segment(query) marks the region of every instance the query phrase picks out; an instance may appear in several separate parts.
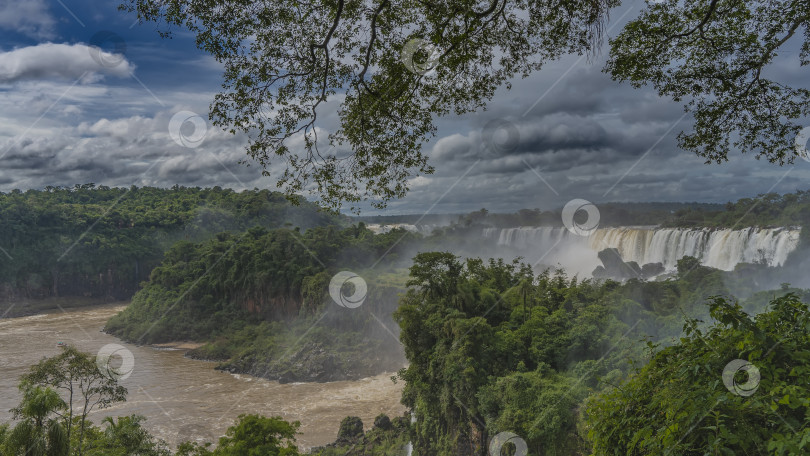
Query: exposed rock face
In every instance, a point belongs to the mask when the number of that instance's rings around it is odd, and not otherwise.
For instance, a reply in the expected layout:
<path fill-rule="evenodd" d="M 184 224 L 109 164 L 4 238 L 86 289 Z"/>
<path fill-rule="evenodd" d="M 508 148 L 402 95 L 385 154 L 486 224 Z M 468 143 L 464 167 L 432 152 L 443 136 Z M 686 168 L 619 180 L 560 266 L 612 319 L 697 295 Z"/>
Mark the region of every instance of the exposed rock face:
<path fill-rule="evenodd" d="M 628 263 L 623 261 L 617 249 L 613 248 L 609 248 L 603 250 L 598 253 L 598 257 L 604 266 L 598 266 L 593 273 L 594 278 L 600 278 L 620 280 L 625 280 L 633 278 L 639 278 L 641 275 L 641 269 L 636 262 L 631 262 Z"/>
<path fill-rule="evenodd" d="M 336 441 L 323 446 L 311 448 L 309 454 L 315 455 L 327 450 L 326 454 L 355 455 L 400 454 L 407 454 L 404 447 L 409 440 L 408 436 L 410 429 L 410 416 L 407 412 L 404 416 L 396 417 L 392 420 L 386 414 L 380 414 L 375 418 L 373 427 L 365 433 L 363 422 L 359 417 L 349 416 L 342 419 Z M 397 441 L 402 449 L 402 453 L 391 453 L 392 450 L 396 451 Z"/>
<path fill-rule="evenodd" d="M 649 279 L 657 276 L 663 273 L 665 269 L 662 263 L 649 263 L 640 267 L 635 261 L 625 262 L 621 257 L 618 250 L 614 248 L 610 248 L 602 250 L 598 253 L 598 257 L 603 264 L 594 269 L 592 274 L 594 278 L 612 279 L 622 281 L 630 279 Z"/>
<path fill-rule="evenodd" d="M 642 274 L 644 278 L 650 278 L 655 277 L 664 273 L 665 272 L 665 268 L 662 263 L 658 262 L 659 263 L 649 263 L 642 266 Z"/>
<path fill-rule="evenodd" d="M 364 436 L 363 423 L 359 417 L 353 416 L 349 416 L 344 418 L 341 422 L 336 442 L 335 445 L 353 444 L 361 440 Z"/>
<path fill-rule="evenodd" d="M 380 414 L 375 418 L 374 423 L 374 428 L 380 429 L 386 431 L 393 429 L 393 425 L 389 417 L 384 414 Z"/>

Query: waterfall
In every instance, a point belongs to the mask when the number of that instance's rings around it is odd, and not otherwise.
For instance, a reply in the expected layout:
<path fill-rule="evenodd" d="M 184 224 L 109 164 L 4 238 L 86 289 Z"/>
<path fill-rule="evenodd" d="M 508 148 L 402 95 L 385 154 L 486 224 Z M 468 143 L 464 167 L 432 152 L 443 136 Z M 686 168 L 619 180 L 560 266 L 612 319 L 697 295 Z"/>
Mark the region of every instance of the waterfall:
<path fill-rule="evenodd" d="M 548 255 L 550 262 L 558 262 L 565 266 L 571 259 L 565 257 L 574 254 L 585 260 L 593 260 L 595 253 L 607 248 L 616 248 L 625 261 L 636 261 L 639 265 L 661 262 L 668 271 L 674 269 L 678 260 L 685 256 L 697 257 L 703 265 L 723 270 L 733 270 L 738 263 L 758 263 L 781 267 L 798 244 L 800 230 L 791 228 L 775 228 L 771 229 L 749 228 L 737 230 L 725 229 L 694 229 L 639 227 L 619 227 L 598 229 L 586 237 L 576 235 L 564 228 L 550 227 L 522 227 L 518 228 L 488 228 L 484 230 L 483 237 L 500 245 L 519 249 L 522 255 L 531 261 L 531 256 Z M 573 269 L 589 273 L 587 266 Z"/>
<path fill-rule="evenodd" d="M 399 228 L 405 229 L 407 231 L 419 233 L 425 236 L 430 236 L 435 229 L 445 226 L 446 225 L 432 224 L 419 224 L 419 225 L 400 223 L 396 223 L 392 224 L 369 224 L 365 227 L 376 234 L 382 234 L 387 233 L 394 229 Z"/>
<path fill-rule="evenodd" d="M 413 445 L 412 441 L 409 441 L 405 447 L 405 456 L 412 456 L 413 452 Z M 416 417 L 415 413 L 411 412 L 410 418 L 410 422 L 412 426 L 416 421 Z"/>

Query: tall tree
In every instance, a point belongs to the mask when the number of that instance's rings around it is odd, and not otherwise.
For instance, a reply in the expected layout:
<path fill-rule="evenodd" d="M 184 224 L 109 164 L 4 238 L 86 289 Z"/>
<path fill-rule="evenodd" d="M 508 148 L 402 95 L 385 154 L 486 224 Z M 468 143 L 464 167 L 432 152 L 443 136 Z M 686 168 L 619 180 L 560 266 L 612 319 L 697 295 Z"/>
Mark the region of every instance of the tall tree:
<path fill-rule="evenodd" d="M 810 90 L 801 86 L 792 86 L 773 70 L 778 57 L 792 56 L 789 63 L 805 67 L 810 61 L 810 2 L 794 0 L 768 1 L 734 0 L 662 0 L 649 3 L 649 7 L 611 42 L 611 55 L 606 69 L 615 79 L 629 82 L 634 86 L 651 85 L 663 96 L 686 102 L 686 109 L 695 116 L 694 131 L 680 133 L 679 146 L 694 152 L 709 162 L 724 162 L 732 150 L 752 153 L 778 164 L 792 163 L 799 156 L 807 158 L 805 146 L 810 136 L 798 136 L 804 126 L 801 121 L 810 115 Z"/>
<path fill-rule="evenodd" d="M 498 87 L 509 87 L 514 76 L 526 76 L 563 54 L 591 52 L 599 42 L 609 10 L 621 4 L 619 0 L 555 0 L 538 2 L 499 0 L 368 0 L 331 0 L 320 2 L 278 2 L 243 0 L 125 0 L 121 8 L 137 13 L 138 19 L 166 24 L 160 34 L 170 36 L 172 26 L 184 27 L 196 34 L 198 46 L 225 65 L 223 91 L 215 96 L 209 113 L 214 123 L 232 132 L 250 132 L 248 154 L 266 169 L 273 160 L 287 165 L 278 185 L 290 193 L 314 188 L 324 203 L 335 207 L 369 198 L 376 207 L 406 194 L 411 176 L 434 171 L 421 148 L 436 132 L 434 118 L 452 113 L 461 114 L 485 107 Z M 806 1 L 650 0 L 639 18 L 630 22 L 614 41 L 606 70 L 615 78 L 635 85 L 652 84 L 661 95 L 684 101 L 697 120 L 694 131 L 680 135 L 680 145 L 712 161 L 724 161 L 733 147 L 781 164 L 790 162 L 803 151 L 793 142 L 802 128 L 798 121 L 810 112 L 809 90 L 765 77 L 775 58 L 800 39 L 796 63 L 808 64 L 810 4 Z M 317 122 L 336 105 L 340 125 L 323 138 L 326 125 Z"/>
<path fill-rule="evenodd" d="M 74 418 L 78 419 L 79 432 L 77 454 L 82 455 L 85 432 L 88 426 L 87 416 L 93 410 L 106 408 L 117 402 L 124 402 L 127 392 L 126 388 L 118 384 L 117 378 L 98 368 L 95 357 L 81 351 L 69 345 L 59 355 L 44 359 L 37 364 L 31 367 L 30 371 L 21 378 L 21 388 L 25 390 L 32 388 L 50 388 L 65 395 L 64 407 L 55 409 L 55 413 L 63 419 L 66 430 L 66 435 L 69 441 L 74 431 Z"/>
<path fill-rule="evenodd" d="M 298 432 L 299 422 L 290 423 L 278 417 L 266 417 L 258 415 L 240 415 L 238 422 L 227 430 L 226 435 L 220 439 L 218 448 L 214 452 L 214 456 L 299 456 L 295 441 L 295 436 Z"/>
<path fill-rule="evenodd" d="M 68 406 L 55 390 L 48 387 L 28 386 L 23 389 L 23 398 L 19 406 L 12 409 L 13 417 L 19 421 L 9 433 L 4 442 L 0 440 L 6 447 L 3 454 L 33 456 L 67 456 L 69 452 L 69 437 L 63 423 L 59 418 L 61 412 Z"/>
<path fill-rule="evenodd" d="M 568 53 L 587 53 L 599 39 L 609 8 L 618 5 L 619 0 L 485 1 L 338 0 L 295 2 L 239 0 L 125 0 L 121 8 L 137 13 L 138 19 L 185 27 L 197 35 L 197 45 L 225 65 L 223 92 L 215 95 L 210 114 L 214 123 L 229 130 L 251 133 L 248 154 L 266 168 L 274 160 L 287 165 L 278 185 L 293 193 L 314 186 L 327 206 L 369 199 L 377 206 L 407 193 L 407 180 L 416 174 L 433 172 L 421 147 L 435 132 L 434 117 L 453 113 L 460 114 L 482 108 L 498 88 L 517 76 L 525 76 L 541 68 L 544 63 Z M 318 119 L 336 108 L 326 102 L 336 100 L 340 126 L 325 137 Z"/>

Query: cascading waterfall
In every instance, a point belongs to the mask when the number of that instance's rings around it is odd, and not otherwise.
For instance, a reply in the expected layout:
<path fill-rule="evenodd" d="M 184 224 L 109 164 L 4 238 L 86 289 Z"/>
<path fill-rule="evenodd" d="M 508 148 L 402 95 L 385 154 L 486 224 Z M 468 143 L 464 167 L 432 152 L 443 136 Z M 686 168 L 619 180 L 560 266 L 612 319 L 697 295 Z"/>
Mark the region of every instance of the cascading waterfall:
<path fill-rule="evenodd" d="M 523 227 L 519 228 L 489 228 L 484 230 L 483 236 L 500 244 L 524 251 L 524 256 L 541 255 L 552 251 L 551 259 L 565 264 L 565 258 L 559 258 L 559 252 L 578 247 L 580 256 L 584 247 L 594 253 L 607 248 L 616 248 L 624 261 L 634 261 L 641 265 L 649 263 L 662 263 L 666 269 L 672 270 L 683 256 L 694 256 L 704 265 L 723 270 L 733 270 L 738 263 L 758 263 L 781 267 L 798 244 L 800 230 L 791 228 L 775 228 L 771 229 L 749 228 L 739 230 L 723 229 L 693 229 L 638 227 L 622 227 L 597 229 L 588 236 L 578 236 L 564 228 L 550 227 Z"/>
<path fill-rule="evenodd" d="M 413 452 L 413 445 L 412 441 L 409 441 L 406 446 L 405 449 L 405 456 L 412 456 Z M 411 417 L 410 421 L 412 425 L 413 424 L 416 423 L 416 415 L 413 413 L 411 413 Z"/>
<path fill-rule="evenodd" d="M 387 233 L 396 228 L 401 228 L 413 232 L 419 233 L 425 236 L 431 235 L 434 230 L 445 225 L 429 224 L 419 224 L 419 225 L 400 223 L 393 224 L 369 224 L 365 227 L 376 234 L 382 234 Z"/>

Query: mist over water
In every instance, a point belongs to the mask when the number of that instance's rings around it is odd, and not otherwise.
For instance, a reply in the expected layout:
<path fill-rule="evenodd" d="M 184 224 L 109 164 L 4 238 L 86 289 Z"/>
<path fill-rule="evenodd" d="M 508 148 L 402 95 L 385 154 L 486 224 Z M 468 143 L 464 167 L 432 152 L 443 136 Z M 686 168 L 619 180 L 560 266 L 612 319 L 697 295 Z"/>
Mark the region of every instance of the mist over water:
<path fill-rule="evenodd" d="M 334 442 L 341 419 L 347 416 L 359 416 L 369 429 L 375 416 L 383 412 L 392 417 L 401 415 L 406 409 L 400 403 L 402 384 L 393 384 L 390 372 L 358 380 L 323 383 L 294 383 L 282 384 L 245 375 L 234 375 L 215 370 L 213 363 L 186 359 L 181 350 L 159 350 L 126 344 L 100 331 L 109 318 L 125 307 L 119 305 L 52 313 L 15 319 L 0 319 L 0 383 L 0 422 L 10 419 L 9 409 L 17 405 L 20 398 L 16 387 L 19 376 L 42 358 L 58 354 L 57 341 L 64 341 L 92 354 L 110 342 L 121 344 L 134 353 L 135 365 L 132 376 L 122 382 L 129 390 L 127 402 L 93 414 L 91 419 L 98 424 L 104 416 L 145 415 L 147 429 L 173 446 L 182 441 L 216 441 L 241 413 L 256 413 L 302 423 L 298 444 L 304 449 Z M 687 255 L 697 257 L 704 265 L 728 271 L 740 263 L 754 263 L 769 267 L 784 266 L 798 246 L 800 230 L 792 228 L 694 229 L 643 227 L 617 227 L 596 229 L 588 236 L 579 236 L 562 227 L 481 228 L 473 225 L 450 236 L 451 241 L 430 245 L 430 238 L 413 243 L 412 252 L 401 253 L 401 266 L 408 266 L 417 251 L 447 250 L 463 257 L 499 257 L 507 259 L 519 257 L 538 268 L 561 266 L 570 274 L 588 278 L 600 262 L 596 253 L 607 248 L 616 248 L 624 261 L 634 261 L 640 264 L 661 263 L 669 270 L 674 269 L 678 260 Z M 398 328 L 389 315 L 397 305 L 394 297 L 379 296 L 367 303 L 365 309 L 373 309 L 385 325 L 371 324 L 368 337 L 397 346 Z M 427 236 L 441 225 L 398 225 L 368 226 L 379 231 L 401 228 Z M 321 321 L 321 325 L 337 330 L 345 327 L 348 320 L 335 311 Z M 776 270 L 780 275 L 775 282 L 792 281 L 782 276 L 789 267 Z"/>
<path fill-rule="evenodd" d="M 751 263 L 775 267 L 782 266 L 799 245 L 800 228 L 789 227 L 771 228 L 715 229 L 705 228 L 661 228 L 654 226 L 630 226 L 599 228 L 586 236 L 577 235 L 563 227 L 543 226 L 533 227 L 485 228 L 480 231 L 469 231 L 463 244 L 451 242 L 440 247 L 464 257 L 499 258 L 510 259 L 519 257 L 537 269 L 562 267 L 567 273 L 590 278 L 593 270 L 602 264 L 597 255 L 601 251 L 608 248 L 616 248 L 623 260 L 640 264 L 661 263 L 667 271 L 674 271 L 678 261 L 685 256 L 692 256 L 700 260 L 703 265 L 730 272 L 740 263 Z M 376 233 L 386 233 L 397 228 L 429 237 L 436 229 L 448 228 L 447 224 L 420 224 L 394 223 L 390 224 L 368 224 L 367 228 Z M 426 250 L 420 247 L 412 253 Z"/>
<path fill-rule="evenodd" d="M 483 230 L 482 237 L 497 245 L 520 250 L 528 261 L 552 265 L 558 264 L 573 273 L 589 276 L 595 267 L 601 264 L 597 256 L 598 252 L 607 248 L 616 248 L 624 261 L 635 261 L 640 265 L 650 263 L 662 263 L 667 270 L 674 270 L 678 260 L 685 256 L 697 257 L 703 265 L 723 270 L 730 271 L 739 263 L 755 263 L 770 266 L 782 266 L 798 245 L 800 230 L 788 228 L 763 229 L 751 228 L 737 230 L 723 229 L 693 229 L 638 227 L 621 227 L 597 229 L 588 236 L 578 236 L 564 228 L 552 227 L 521 227 L 517 228 L 487 228 Z"/>
<path fill-rule="evenodd" d="M 435 229 L 441 228 L 448 225 L 438 224 L 418 224 L 418 225 L 403 223 L 395 223 L 391 224 L 367 224 L 365 227 L 376 234 L 382 234 L 387 233 L 395 229 L 403 229 L 412 232 L 419 233 L 425 236 L 431 235 Z"/>

